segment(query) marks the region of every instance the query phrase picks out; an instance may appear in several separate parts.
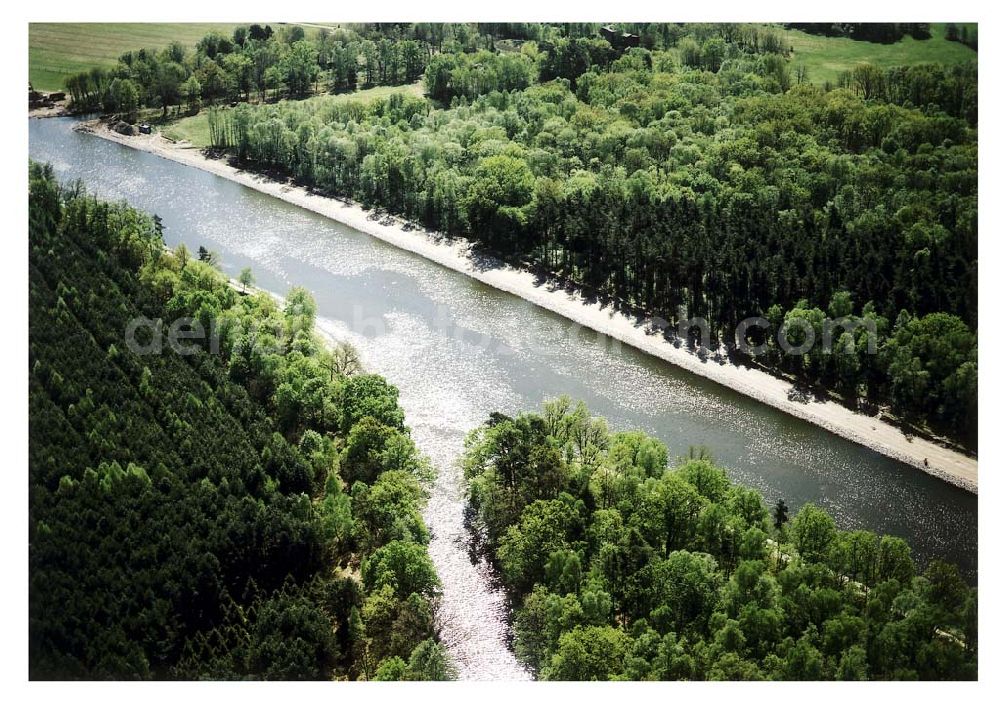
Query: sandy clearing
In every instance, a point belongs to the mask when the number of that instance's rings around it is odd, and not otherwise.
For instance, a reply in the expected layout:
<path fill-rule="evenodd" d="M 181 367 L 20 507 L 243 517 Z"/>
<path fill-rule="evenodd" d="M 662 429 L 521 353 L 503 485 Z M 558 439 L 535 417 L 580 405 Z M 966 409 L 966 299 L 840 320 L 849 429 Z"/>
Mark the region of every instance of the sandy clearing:
<path fill-rule="evenodd" d="M 803 403 L 788 400 L 790 384 L 763 371 L 702 358 L 664 340 L 661 336 L 648 334 L 637 320 L 550 285 L 536 285 L 534 274 L 509 266 L 483 269 L 469 257 L 469 244 L 459 239 L 444 242 L 419 229 L 404 230 L 398 218 L 391 226 L 369 219 L 370 212 L 336 199 L 312 194 L 302 187 L 281 183 L 238 169 L 221 160 L 210 159 L 190 145 L 172 142 L 159 135 L 122 136 L 92 121 L 79 127 L 103 138 L 206 171 L 322 215 L 504 291 L 509 292 L 585 326 L 736 391 L 882 454 L 912 465 L 920 473 L 930 474 L 977 494 L 978 490 L 978 460 L 918 436 L 909 437 L 889 422 L 854 412 L 833 401 Z"/>
<path fill-rule="evenodd" d="M 28 118 L 41 118 L 58 117 L 68 115 L 67 106 L 67 101 L 55 102 L 53 106 L 45 106 L 29 109 Z"/>

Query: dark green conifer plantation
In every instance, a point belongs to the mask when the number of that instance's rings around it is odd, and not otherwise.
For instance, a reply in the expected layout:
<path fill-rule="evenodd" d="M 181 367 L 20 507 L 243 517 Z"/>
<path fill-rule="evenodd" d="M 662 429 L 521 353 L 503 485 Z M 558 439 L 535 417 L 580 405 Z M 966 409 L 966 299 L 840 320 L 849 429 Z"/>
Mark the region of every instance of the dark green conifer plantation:
<path fill-rule="evenodd" d="M 30 575 L 29 663 L 31 678 L 146 679 L 284 679 L 377 678 L 382 664 L 395 668 L 393 679 L 448 679 L 453 673 L 435 638 L 434 611 L 438 582 L 427 553 L 428 534 L 419 513 L 430 471 L 409 437 L 394 387 L 375 374 L 357 373 L 350 351 L 329 351 L 313 331 L 314 304 L 308 293 L 296 288 L 281 307 L 266 294 L 241 292 L 210 264 L 190 257 L 185 248 L 165 252 L 157 221 L 123 204 L 110 204 L 86 195 L 81 186 L 59 186 L 46 166 L 30 166 L 30 298 L 29 385 Z M 194 354 L 178 354 L 168 343 L 169 326 L 179 318 L 207 330 L 223 322 L 216 354 L 208 337 L 182 342 L 201 346 Z M 164 345 L 158 354 L 145 350 L 157 337 Z M 129 335 L 138 317 L 147 324 Z"/>

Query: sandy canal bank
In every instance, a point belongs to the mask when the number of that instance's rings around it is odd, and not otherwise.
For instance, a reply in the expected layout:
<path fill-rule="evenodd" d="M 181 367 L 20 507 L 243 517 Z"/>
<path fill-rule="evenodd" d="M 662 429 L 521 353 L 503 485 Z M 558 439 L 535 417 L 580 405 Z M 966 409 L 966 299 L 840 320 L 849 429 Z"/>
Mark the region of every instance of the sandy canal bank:
<path fill-rule="evenodd" d="M 662 335 L 648 333 L 644 324 L 619 312 L 548 284 L 538 285 L 534 274 L 509 266 L 484 266 L 470 257 L 468 244 L 461 240 L 440 240 L 419 229 L 407 228 L 397 219 L 382 223 L 370 218 L 371 212 L 339 200 L 310 193 L 306 189 L 235 168 L 224 161 L 209 158 L 190 145 L 172 142 L 159 135 L 123 136 L 93 122 L 79 127 L 103 138 L 209 172 L 322 215 L 504 291 L 509 292 L 600 333 L 607 335 L 659 358 L 890 457 L 914 466 L 915 474 L 928 473 L 973 492 L 978 492 L 978 460 L 926 439 L 908 435 L 887 421 L 853 412 L 833 400 L 797 402 L 788 398 L 790 383 L 765 372 L 699 356 L 664 339 Z"/>

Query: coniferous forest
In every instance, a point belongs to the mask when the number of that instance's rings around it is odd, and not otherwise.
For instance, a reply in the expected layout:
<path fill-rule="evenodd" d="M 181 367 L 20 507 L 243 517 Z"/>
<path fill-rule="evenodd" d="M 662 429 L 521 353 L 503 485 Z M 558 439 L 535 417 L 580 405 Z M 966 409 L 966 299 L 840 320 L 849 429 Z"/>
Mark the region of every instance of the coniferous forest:
<path fill-rule="evenodd" d="M 438 580 L 425 548 L 429 537 L 419 513 L 430 471 L 410 440 L 394 387 L 377 375 L 359 372 L 351 351 L 327 349 L 313 331 L 314 305 L 305 291 L 292 291 L 282 307 L 266 294 L 240 294 L 215 267 L 181 250 L 165 252 L 156 220 L 123 204 L 106 203 L 87 195 L 79 185 L 59 186 L 47 166 L 30 167 L 30 665 L 32 678 L 152 679 L 243 678 L 276 679 L 449 679 L 452 671 L 435 634 L 434 611 Z M 124 340 L 134 318 L 166 322 L 189 317 L 193 325 L 226 321 L 219 356 L 207 350 L 183 355 L 166 346 L 155 356 L 136 354 Z"/>

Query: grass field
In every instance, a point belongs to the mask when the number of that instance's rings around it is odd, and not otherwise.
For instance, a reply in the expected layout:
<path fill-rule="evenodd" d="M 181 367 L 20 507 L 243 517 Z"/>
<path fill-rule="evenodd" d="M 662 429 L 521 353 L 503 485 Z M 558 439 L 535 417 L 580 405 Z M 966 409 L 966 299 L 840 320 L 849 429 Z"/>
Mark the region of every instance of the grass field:
<path fill-rule="evenodd" d="M 203 111 L 195 115 L 182 118 L 163 126 L 161 130 L 164 136 L 177 141 L 185 140 L 198 147 L 207 147 L 210 142 L 207 111 Z M 403 93 L 422 97 L 424 89 L 422 82 L 418 81 L 411 84 L 396 86 L 378 86 L 349 93 L 319 96 L 308 100 L 318 102 L 332 102 L 348 100 L 372 101 L 381 98 L 387 97 L 394 93 Z M 154 111 L 151 117 L 154 121 L 159 111 Z"/>
<path fill-rule="evenodd" d="M 61 90 L 66 76 L 95 67 L 109 68 L 115 66 L 120 55 L 126 51 L 142 48 L 159 49 L 176 40 L 189 46 L 195 45 L 208 31 L 216 30 L 229 34 L 237 24 L 184 23 L 30 23 L 29 28 L 29 79 L 36 89 L 48 91 Z"/>
<path fill-rule="evenodd" d="M 196 147 L 207 147 L 210 142 L 207 111 L 203 110 L 196 115 L 183 118 L 161 127 L 162 134 L 166 137 L 176 141 L 187 141 Z"/>
<path fill-rule="evenodd" d="M 932 24 L 930 39 L 917 41 L 908 36 L 893 44 L 882 44 L 853 40 L 848 38 L 811 35 L 798 30 L 786 30 L 787 41 L 793 50 L 791 73 L 795 76 L 796 67 L 803 64 L 806 68 L 808 81 L 819 84 L 829 81 L 835 84 L 840 73 L 866 62 L 885 68 L 890 67 L 926 63 L 954 64 L 977 59 L 977 53 L 965 45 L 945 40 L 945 23 Z"/>

